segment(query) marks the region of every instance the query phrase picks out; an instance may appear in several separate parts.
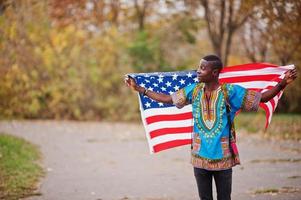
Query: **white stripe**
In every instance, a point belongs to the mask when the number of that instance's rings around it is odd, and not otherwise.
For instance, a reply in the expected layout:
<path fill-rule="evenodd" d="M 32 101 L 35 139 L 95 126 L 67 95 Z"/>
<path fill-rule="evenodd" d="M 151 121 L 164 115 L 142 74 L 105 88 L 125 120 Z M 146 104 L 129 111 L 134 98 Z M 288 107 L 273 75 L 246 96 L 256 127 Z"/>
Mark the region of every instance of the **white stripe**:
<path fill-rule="evenodd" d="M 280 75 L 286 72 L 287 70 L 295 68 L 294 67 L 294 65 L 287 65 L 289 66 L 275 67 L 269 67 L 261 69 L 250 70 L 240 71 L 236 71 L 226 72 L 220 73 L 219 78 L 232 78 L 244 76 L 250 76 L 267 75 L 276 74 Z"/>
<path fill-rule="evenodd" d="M 273 99 L 275 103 L 274 104 L 273 112 L 274 112 L 278 104 L 278 102 L 281 97 L 283 93 L 283 91 L 282 91 L 277 95 L 273 98 Z"/>
<path fill-rule="evenodd" d="M 191 104 L 184 106 L 183 108 L 179 109 L 174 106 L 175 107 L 158 108 L 153 108 L 145 110 L 144 111 L 144 116 L 147 117 L 153 116 L 156 115 L 174 114 L 179 114 L 187 112 L 192 112 L 192 108 Z"/>
<path fill-rule="evenodd" d="M 172 141 L 176 140 L 191 139 L 191 134 L 193 133 L 183 133 L 181 134 L 169 134 L 156 137 L 152 139 L 151 140 L 150 142 L 152 146 L 156 146 L 155 145 L 163 143 Z"/>
<path fill-rule="evenodd" d="M 281 66 L 277 67 L 280 68 L 285 69 L 287 71 L 288 70 L 295 69 L 295 65 L 291 64 L 292 65 Z"/>
<path fill-rule="evenodd" d="M 270 124 L 272 118 L 273 110 L 272 106 L 270 102 L 266 102 L 265 104 L 268 108 L 269 116 L 268 123 Z"/>
<path fill-rule="evenodd" d="M 159 129 L 166 128 L 172 128 L 183 127 L 187 127 L 192 125 L 192 119 L 189 119 L 185 120 L 169 121 L 161 121 L 157 122 L 147 125 L 147 128 L 149 132 Z"/>
<path fill-rule="evenodd" d="M 147 124 L 145 118 L 142 104 L 140 100 L 139 93 L 137 94 L 139 101 L 139 105 L 140 109 L 141 117 L 145 130 L 146 137 L 148 142 L 150 154 L 153 154 L 154 152 L 153 146 L 151 144 L 150 140 L 151 140 L 149 132 L 147 128 Z"/>
<path fill-rule="evenodd" d="M 179 114 L 188 112 L 192 112 L 192 108 L 190 104 L 180 109 L 175 107 L 161 108 L 156 108 L 144 110 L 141 103 L 139 98 L 139 100 L 142 120 L 146 131 L 146 136 L 148 141 L 150 152 L 154 154 L 153 146 L 163 143 L 178 140 L 187 139 L 191 139 L 191 133 L 171 134 L 164 135 L 156 137 L 152 139 L 150 137 L 149 132 L 157 129 L 164 128 L 185 127 L 193 125 L 192 119 L 186 120 L 170 121 L 160 122 L 156 122 L 149 125 L 146 124 L 145 118 L 156 115 L 173 114 Z M 259 69 L 243 71 L 228 72 L 220 74 L 220 78 L 225 78 L 229 77 L 233 78 L 243 76 L 255 76 L 267 74 L 277 74 L 282 75 L 278 78 L 284 78 L 284 72 L 290 69 L 294 69 L 294 65 L 287 65 L 289 66 L 276 67 L 278 68 L 272 67 L 268 67 L 263 69 Z M 251 81 L 243 83 L 241 82 L 234 83 L 246 88 L 264 88 L 268 86 L 273 86 L 277 84 L 277 82 L 265 81 Z M 267 102 L 266 105 L 268 109 L 269 116 L 268 123 L 270 123 L 272 118 L 273 110 L 271 102 Z M 274 109 L 275 109 L 282 94 L 282 91 L 279 97 L 274 97 L 275 105 Z"/>
<path fill-rule="evenodd" d="M 268 86 L 274 86 L 279 82 L 273 81 L 252 81 L 248 82 L 240 82 L 232 83 L 238 85 L 239 85 L 245 88 L 255 88 L 262 89 Z"/>

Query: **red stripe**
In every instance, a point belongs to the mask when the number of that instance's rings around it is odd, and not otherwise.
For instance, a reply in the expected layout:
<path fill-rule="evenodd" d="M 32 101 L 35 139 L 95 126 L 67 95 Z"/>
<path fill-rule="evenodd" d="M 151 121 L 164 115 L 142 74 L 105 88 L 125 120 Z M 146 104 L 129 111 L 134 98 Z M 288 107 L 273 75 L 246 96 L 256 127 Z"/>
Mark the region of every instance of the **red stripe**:
<path fill-rule="evenodd" d="M 176 140 L 163 143 L 153 146 L 154 152 L 156 153 L 163 150 L 175 147 L 184 145 L 191 144 L 191 139 L 186 139 L 184 140 Z"/>
<path fill-rule="evenodd" d="M 230 72 L 242 72 L 241 76 L 237 76 L 224 78 L 220 78 L 220 81 L 224 83 L 235 83 L 233 84 L 255 81 L 266 81 L 270 82 L 272 81 L 279 82 L 281 79 L 279 74 L 275 74 L 271 73 L 266 75 L 251 75 L 246 72 L 248 70 L 256 70 L 268 68 L 275 68 L 276 71 L 278 66 L 273 64 L 265 63 L 249 63 L 251 64 L 238 65 L 224 68 L 221 73 L 225 73 Z M 150 124 L 162 121 L 167 121 L 186 120 L 192 118 L 192 112 L 185 112 L 187 113 L 172 114 L 168 114 L 162 113 L 162 115 L 151 116 L 145 119 L 147 124 Z M 173 134 L 186 133 L 192 132 L 193 126 L 188 127 L 170 128 L 164 128 L 156 130 L 150 132 L 150 138 L 154 138 L 166 134 Z M 191 139 L 174 140 L 170 139 L 172 140 L 166 142 L 157 144 L 153 146 L 154 153 L 164 150 L 179 146 L 185 145 L 191 143 Z M 260 103 L 260 107 L 264 109 L 266 113 L 266 129 L 269 124 L 269 118 L 273 113 L 273 111 L 276 107 L 281 93 L 279 93 L 277 97 L 269 101 L 273 110 L 269 110 L 267 103 Z M 262 91 L 264 89 L 270 89 L 275 86 L 268 86 L 265 88 L 252 88 L 251 84 L 250 90 Z M 247 75 L 245 77 L 243 73 Z"/>
<path fill-rule="evenodd" d="M 237 71 L 255 70 L 261 69 L 269 67 L 277 67 L 279 66 L 267 63 L 249 63 L 251 64 L 246 64 L 240 65 L 230 66 L 223 68 L 223 71 L 222 69 L 221 73 Z"/>
<path fill-rule="evenodd" d="M 273 108 L 273 112 L 274 112 L 278 104 L 282 94 L 284 93 L 282 92 L 280 92 L 272 99 L 274 103 Z"/>
<path fill-rule="evenodd" d="M 275 109 L 275 103 L 274 98 L 269 101 L 270 102 L 272 107 L 272 111 L 276 110 Z"/>
<path fill-rule="evenodd" d="M 152 138 L 163 135 L 167 134 L 171 134 L 186 133 L 192 132 L 193 130 L 192 126 L 188 126 L 190 127 L 184 127 L 168 128 L 158 129 L 150 132 L 150 137 Z"/>
<path fill-rule="evenodd" d="M 241 82 L 260 81 L 279 81 L 282 79 L 279 79 L 279 75 L 275 75 L 273 74 L 271 75 L 261 75 L 245 76 L 234 77 L 220 78 L 219 80 L 224 83 L 228 83 Z"/>
<path fill-rule="evenodd" d="M 182 120 L 191 119 L 192 117 L 192 112 L 188 112 L 179 114 L 161 115 L 157 115 L 149 117 L 146 118 L 146 120 L 147 124 L 156 123 L 154 122 L 163 121 L 169 121 Z"/>
<path fill-rule="evenodd" d="M 269 120 L 270 112 L 266 104 L 262 103 L 260 103 L 260 107 L 264 109 L 266 113 L 266 121 L 265 128 L 266 130 L 269 124 Z"/>

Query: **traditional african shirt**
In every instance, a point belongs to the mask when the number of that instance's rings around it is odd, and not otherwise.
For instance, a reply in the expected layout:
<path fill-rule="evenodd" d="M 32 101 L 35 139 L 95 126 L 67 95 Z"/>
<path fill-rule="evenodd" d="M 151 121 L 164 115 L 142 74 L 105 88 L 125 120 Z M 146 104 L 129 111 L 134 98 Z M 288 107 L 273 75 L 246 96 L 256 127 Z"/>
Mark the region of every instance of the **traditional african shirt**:
<path fill-rule="evenodd" d="M 205 83 L 196 83 L 185 87 L 172 95 L 173 104 L 177 107 L 180 108 L 188 104 L 192 104 L 192 110 L 194 122 L 193 125 L 191 162 L 194 167 L 210 170 L 219 170 L 228 169 L 234 166 L 235 164 L 229 148 L 229 125 L 227 115 L 225 98 L 221 86 L 219 86 L 216 90 L 212 91 L 210 96 L 206 97 L 204 90 Z M 237 111 L 241 109 L 245 111 L 257 111 L 258 109 L 262 93 L 246 89 L 238 85 L 228 84 L 226 86 L 229 104 L 231 108 L 230 115 L 232 122 Z M 196 90 L 197 86 L 200 89 Z"/>

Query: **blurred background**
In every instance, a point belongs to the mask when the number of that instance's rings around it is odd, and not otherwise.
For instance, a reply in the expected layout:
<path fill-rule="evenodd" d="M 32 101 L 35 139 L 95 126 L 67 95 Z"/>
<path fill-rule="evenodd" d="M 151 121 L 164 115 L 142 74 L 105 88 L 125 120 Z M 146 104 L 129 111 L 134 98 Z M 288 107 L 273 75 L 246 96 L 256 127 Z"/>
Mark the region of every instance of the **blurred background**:
<path fill-rule="evenodd" d="M 140 118 L 137 96 L 124 86 L 123 79 L 124 74 L 134 72 L 171 71 L 196 68 L 201 57 L 213 53 L 219 55 L 227 66 L 252 62 L 267 62 L 279 65 L 295 64 L 300 72 L 301 60 L 301 0 L 295 0 L 223 0 L 76 0 L 0 0 L 0 119 L 46 119 L 134 121 Z M 299 76 L 295 82 L 287 88 L 276 111 L 301 114 L 301 80 Z"/>

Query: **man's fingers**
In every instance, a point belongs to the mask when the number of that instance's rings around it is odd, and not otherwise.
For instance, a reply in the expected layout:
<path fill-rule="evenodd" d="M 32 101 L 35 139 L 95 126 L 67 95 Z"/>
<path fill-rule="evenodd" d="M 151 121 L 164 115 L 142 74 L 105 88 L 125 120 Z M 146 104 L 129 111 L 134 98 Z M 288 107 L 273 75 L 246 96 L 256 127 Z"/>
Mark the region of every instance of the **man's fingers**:
<path fill-rule="evenodd" d="M 129 77 L 129 80 L 131 84 L 136 84 L 135 80 L 131 77 Z"/>
<path fill-rule="evenodd" d="M 290 75 L 292 77 L 297 76 L 297 71 L 293 71 Z"/>
<path fill-rule="evenodd" d="M 130 78 L 128 76 L 124 78 L 124 81 L 127 86 L 130 86 Z"/>
<path fill-rule="evenodd" d="M 295 74 L 293 75 L 292 76 L 293 79 L 297 78 L 297 74 Z"/>
<path fill-rule="evenodd" d="M 292 69 L 288 70 L 284 73 L 286 74 L 291 73 Z"/>
<path fill-rule="evenodd" d="M 291 72 L 291 73 L 296 74 L 297 73 L 297 69 L 293 69 Z"/>
<path fill-rule="evenodd" d="M 289 70 L 285 72 L 285 74 L 287 77 L 291 77 L 297 74 L 297 69 L 295 68 L 296 69 Z"/>
<path fill-rule="evenodd" d="M 136 84 L 135 79 L 129 76 L 126 76 L 124 79 L 124 81 L 129 88 L 130 86 L 133 90 Z"/>

